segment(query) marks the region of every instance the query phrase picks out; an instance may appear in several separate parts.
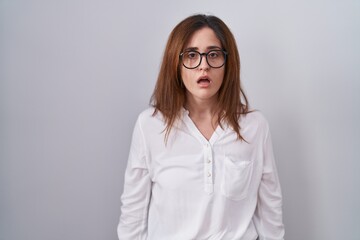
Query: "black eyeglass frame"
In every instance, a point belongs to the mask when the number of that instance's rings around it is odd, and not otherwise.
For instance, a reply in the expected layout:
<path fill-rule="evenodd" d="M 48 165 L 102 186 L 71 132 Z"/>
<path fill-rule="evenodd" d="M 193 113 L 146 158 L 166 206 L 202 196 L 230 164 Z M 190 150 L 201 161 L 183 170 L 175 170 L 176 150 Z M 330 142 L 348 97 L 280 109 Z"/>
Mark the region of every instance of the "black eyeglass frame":
<path fill-rule="evenodd" d="M 204 55 L 206 60 L 206 61 L 208 65 L 212 68 L 220 68 L 224 66 L 227 60 L 227 56 L 228 54 L 225 50 L 217 49 L 213 49 L 215 50 L 211 50 L 205 53 L 201 53 L 195 50 L 191 50 L 185 51 L 179 54 L 179 59 L 180 57 L 183 66 L 188 69 L 194 69 L 200 66 Z M 194 67 L 187 67 L 184 63 L 182 59 L 184 54 L 188 52 L 195 52 L 199 54 L 200 56 L 200 60 L 198 65 Z M 221 66 L 217 67 L 214 67 L 209 63 L 208 58 L 209 53 L 214 52 L 222 52 L 224 55 L 224 62 Z"/>

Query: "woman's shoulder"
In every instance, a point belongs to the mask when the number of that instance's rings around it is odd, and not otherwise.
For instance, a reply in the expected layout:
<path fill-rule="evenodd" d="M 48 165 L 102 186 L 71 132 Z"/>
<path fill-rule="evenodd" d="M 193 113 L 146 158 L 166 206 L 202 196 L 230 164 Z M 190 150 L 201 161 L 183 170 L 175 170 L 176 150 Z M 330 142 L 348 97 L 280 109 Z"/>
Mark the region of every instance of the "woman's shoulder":
<path fill-rule="evenodd" d="M 145 118 L 152 118 L 154 114 L 155 110 L 155 108 L 151 107 L 149 107 L 143 110 L 139 113 L 138 118 L 144 119 Z"/>
<path fill-rule="evenodd" d="M 241 127 L 250 126 L 254 126 L 264 128 L 264 129 L 268 129 L 268 122 L 266 118 L 263 113 L 259 110 L 253 109 L 255 110 L 250 110 L 248 113 L 244 114 L 241 115 L 240 120 L 240 125 Z"/>
<path fill-rule="evenodd" d="M 156 116 L 155 112 L 155 108 L 151 107 L 149 107 L 143 110 L 138 114 L 137 121 L 142 123 L 145 122 L 151 121 Z"/>
<path fill-rule="evenodd" d="M 163 123 L 163 117 L 161 113 L 162 112 L 156 111 L 157 110 L 153 107 L 148 107 L 141 112 L 139 113 L 137 121 L 140 125 L 151 125 L 156 123 L 161 124 Z"/>

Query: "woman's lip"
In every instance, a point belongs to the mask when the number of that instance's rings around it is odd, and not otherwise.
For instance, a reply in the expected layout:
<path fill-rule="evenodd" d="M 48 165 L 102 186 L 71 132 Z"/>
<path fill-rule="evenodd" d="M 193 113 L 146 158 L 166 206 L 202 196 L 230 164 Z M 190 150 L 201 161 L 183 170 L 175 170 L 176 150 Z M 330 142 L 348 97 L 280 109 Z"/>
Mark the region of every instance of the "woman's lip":
<path fill-rule="evenodd" d="M 211 82 L 211 79 L 207 76 L 202 76 L 198 78 L 197 83 L 203 82 L 204 81 L 200 81 L 205 79 L 210 82 Z"/>
<path fill-rule="evenodd" d="M 200 87 L 205 88 L 210 86 L 211 82 L 211 80 L 206 78 L 202 78 L 198 80 L 197 83 Z"/>
<path fill-rule="evenodd" d="M 210 82 L 210 80 L 205 78 L 201 79 L 200 78 L 197 82 L 197 83 L 206 82 Z"/>

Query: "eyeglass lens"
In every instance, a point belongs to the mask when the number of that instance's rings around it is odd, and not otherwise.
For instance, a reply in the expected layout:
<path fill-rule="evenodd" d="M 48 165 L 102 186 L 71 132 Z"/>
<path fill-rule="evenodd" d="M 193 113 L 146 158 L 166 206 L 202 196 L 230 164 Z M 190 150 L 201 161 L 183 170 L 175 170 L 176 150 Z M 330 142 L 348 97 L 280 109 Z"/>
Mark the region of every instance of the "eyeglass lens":
<path fill-rule="evenodd" d="M 219 68 L 223 66 L 225 62 L 225 53 L 221 50 L 213 50 L 206 53 L 202 53 L 202 54 L 196 51 L 185 51 L 182 55 L 182 60 L 183 64 L 186 68 L 190 68 L 190 69 L 198 67 L 201 63 L 202 59 L 202 55 L 206 55 L 206 60 L 209 66 L 215 68 Z"/>

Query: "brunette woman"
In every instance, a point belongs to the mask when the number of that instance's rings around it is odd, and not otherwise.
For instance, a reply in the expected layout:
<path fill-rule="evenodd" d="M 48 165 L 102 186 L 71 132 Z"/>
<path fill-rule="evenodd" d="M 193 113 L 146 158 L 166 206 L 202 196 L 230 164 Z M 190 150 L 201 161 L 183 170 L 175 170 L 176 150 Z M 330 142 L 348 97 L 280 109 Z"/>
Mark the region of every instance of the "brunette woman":
<path fill-rule="evenodd" d="M 125 178 L 124 191 L 121 198 L 122 202 L 120 222 L 118 226 L 118 236 L 120 240 L 218 240 L 222 239 L 227 240 L 281 240 L 284 236 L 284 228 L 282 220 L 282 196 L 274 159 L 268 123 L 259 111 L 250 111 L 248 102 L 240 83 L 240 61 L 235 39 L 227 26 L 218 17 L 205 15 L 194 15 L 185 19 L 177 25 L 169 36 L 156 86 L 151 100 L 152 106 L 140 114 L 135 125 Z"/>

